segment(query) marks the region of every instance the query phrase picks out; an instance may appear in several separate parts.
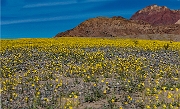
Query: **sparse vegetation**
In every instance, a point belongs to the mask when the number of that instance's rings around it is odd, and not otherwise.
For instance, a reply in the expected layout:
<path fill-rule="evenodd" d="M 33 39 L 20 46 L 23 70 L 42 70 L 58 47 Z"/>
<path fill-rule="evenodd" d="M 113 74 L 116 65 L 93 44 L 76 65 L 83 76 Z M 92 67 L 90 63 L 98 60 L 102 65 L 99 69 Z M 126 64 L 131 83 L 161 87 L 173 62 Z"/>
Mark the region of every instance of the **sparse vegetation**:
<path fill-rule="evenodd" d="M 159 108 L 176 109 L 180 108 L 180 43 L 178 42 L 139 40 L 112 38 L 65 38 L 43 39 L 29 39 L 7 40 L 1 40 L 1 50 L 0 48 L 1 56 L 1 74 L 0 78 L 1 82 L 1 109 L 19 109 L 23 108 L 30 109 L 36 109 L 38 108 L 49 109 L 127 109 L 133 108 L 134 109 L 140 108 L 154 109 Z"/>

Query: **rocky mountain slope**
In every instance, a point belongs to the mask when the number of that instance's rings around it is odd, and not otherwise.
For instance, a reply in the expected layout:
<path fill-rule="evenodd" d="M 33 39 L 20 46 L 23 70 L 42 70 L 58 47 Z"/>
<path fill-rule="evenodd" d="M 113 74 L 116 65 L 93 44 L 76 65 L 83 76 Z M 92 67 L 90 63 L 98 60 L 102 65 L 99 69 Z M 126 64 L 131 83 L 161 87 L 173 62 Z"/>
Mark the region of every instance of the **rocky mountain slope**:
<path fill-rule="evenodd" d="M 148 6 L 141 10 L 140 10 L 133 15 L 130 19 L 133 20 L 142 20 L 147 22 L 153 25 L 164 25 L 175 24 L 180 18 L 180 10 L 171 10 L 165 6 L 163 6 L 151 5 L 152 6 Z"/>
<path fill-rule="evenodd" d="M 175 23 L 176 24 L 180 24 L 180 19 Z"/>
<path fill-rule="evenodd" d="M 119 16 L 120 17 L 114 17 L 110 18 L 104 17 L 100 17 L 89 19 L 83 22 L 76 27 L 70 30 L 63 32 L 59 33 L 54 37 L 116 37 L 133 36 L 149 34 L 169 34 L 180 35 L 180 25 L 178 24 L 178 20 L 180 19 L 174 18 L 173 18 L 167 22 L 164 20 L 163 19 L 163 18 L 166 19 L 165 17 L 161 18 L 162 20 L 156 20 L 152 22 L 151 18 L 146 20 L 140 19 L 138 19 L 142 17 L 136 17 L 137 13 L 141 13 L 138 15 L 142 16 L 143 15 L 145 16 L 141 18 L 146 18 L 147 15 L 141 14 L 145 12 L 151 15 L 152 12 L 153 14 L 155 10 L 151 7 L 155 7 L 157 8 L 156 12 L 160 12 L 163 10 L 167 11 L 170 15 L 166 15 L 165 13 L 165 16 L 171 16 L 171 12 L 178 13 L 180 12 L 178 11 L 172 11 L 170 10 L 166 7 L 161 7 L 153 5 L 154 6 L 148 6 L 147 8 L 137 12 L 135 15 L 134 14 L 130 20 L 129 20 Z M 148 9 L 151 9 L 152 8 L 151 12 L 150 14 Z M 178 37 L 180 41 L 180 36 L 178 36 Z M 180 14 L 175 15 L 178 16 L 180 15 Z M 157 16 L 158 18 L 156 19 L 159 19 L 159 17 Z"/>
<path fill-rule="evenodd" d="M 102 18 L 93 18 L 85 21 L 76 27 L 70 30 L 58 34 L 54 37 L 71 36 L 82 36 L 101 37 L 117 36 L 126 35 L 130 35 L 147 34 L 179 34 L 178 32 L 180 28 L 180 25 L 176 25 L 158 26 L 152 26 L 152 25 L 148 23 L 143 21 L 129 20 L 123 18 L 121 17 L 105 18 L 100 17 Z"/>

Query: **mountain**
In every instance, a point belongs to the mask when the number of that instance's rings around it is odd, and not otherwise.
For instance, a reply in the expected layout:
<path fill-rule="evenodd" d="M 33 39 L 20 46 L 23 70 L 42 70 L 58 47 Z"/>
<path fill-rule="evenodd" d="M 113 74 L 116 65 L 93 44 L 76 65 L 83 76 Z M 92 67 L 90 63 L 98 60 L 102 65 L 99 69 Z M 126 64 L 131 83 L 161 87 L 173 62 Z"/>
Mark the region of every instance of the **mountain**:
<path fill-rule="evenodd" d="M 165 6 L 164 6 L 150 5 L 152 6 L 148 6 L 143 9 L 136 12 L 130 19 L 133 20 L 142 20 L 147 22 L 153 25 L 166 25 L 175 24 L 180 18 L 180 10 L 171 10 Z"/>
<path fill-rule="evenodd" d="M 115 17 L 111 18 L 101 17 L 96 17 L 98 18 L 93 18 L 85 21 L 83 22 L 79 25 L 73 29 L 69 30 L 68 31 L 57 34 L 56 37 L 63 36 L 83 36 L 100 37 L 109 37 L 113 36 L 128 35 L 134 35 L 138 33 L 140 33 L 145 34 L 150 32 L 143 31 L 144 29 L 144 27 L 149 28 L 149 31 L 153 31 L 151 30 L 152 26 L 151 25 L 145 22 L 141 22 L 129 20 L 126 19 L 121 17 Z"/>
<path fill-rule="evenodd" d="M 143 35 L 148 35 L 157 34 L 166 36 L 166 34 L 173 35 L 177 36 L 175 40 L 180 42 L 180 27 L 178 19 L 176 17 L 170 18 L 172 19 L 167 21 L 167 19 L 165 19 L 170 17 L 172 13 L 174 13 L 173 15 L 178 17 L 180 15 L 175 13 L 179 13 L 179 11 L 175 10 L 173 11 L 164 6 L 165 7 L 160 7 L 156 5 L 152 5 L 154 6 L 149 6 L 135 13 L 130 20 L 124 18 L 120 16 L 116 16 L 111 18 L 106 17 L 102 17 L 92 18 L 85 21 L 80 24 L 74 28 L 70 30 L 68 30 L 64 32 L 59 33 L 54 37 L 108 37 L 137 38 L 141 36 L 139 35 L 146 37 L 145 39 L 151 39 L 150 37 L 147 37 Z M 164 16 L 168 16 L 169 17 L 164 17 L 162 15 L 160 19 L 158 15 L 155 16 L 154 13 L 161 13 L 162 9 L 164 12 Z M 152 14 L 153 16 L 154 14 L 153 18 L 147 17 L 147 16 Z M 160 39 L 158 38 L 152 38 L 155 39 Z M 145 19 L 148 18 L 147 20 L 142 20 Z M 142 14 L 142 13 L 146 13 L 147 14 Z M 145 38 L 141 37 L 142 38 L 144 39 Z M 170 15 L 167 14 L 169 13 Z M 144 19 L 139 19 L 142 18 Z"/>
<path fill-rule="evenodd" d="M 120 17 L 114 17 L 110 18 L 102 17 L 96 17 L 98 18 L 93 18 L 85 21 L 80 24 L 76 27 L 70 30 L 64 32 L 58 33 L 55 37 L 75 36 L 86 37 L 110 37 L 114 36 L 114 37 L 118 36 L 129 35 L 148 34 L 178 34 L 177 31 L 179 30 L 180 26 L 180 25 L 176 25 L 160 26 L 153 26 L 147 22 L 135 20 L 128 20 L 124 18 Z"/>

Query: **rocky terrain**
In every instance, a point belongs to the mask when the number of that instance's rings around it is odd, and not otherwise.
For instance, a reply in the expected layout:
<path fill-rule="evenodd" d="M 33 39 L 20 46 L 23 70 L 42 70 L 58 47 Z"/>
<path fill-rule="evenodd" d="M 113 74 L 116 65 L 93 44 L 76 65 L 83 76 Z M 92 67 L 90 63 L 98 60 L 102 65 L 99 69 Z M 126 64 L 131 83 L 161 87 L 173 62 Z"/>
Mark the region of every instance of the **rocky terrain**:
<path fill-rule="evenodd" d="M 180 20 L 179 20 L 174 24 L 180 24 Z"/>
<path fill-rule="evenodd" d="M 137 12 L 132 16 L 130 20 L 124 18 L 119 16 L 110 18 L 104 17 L 91 18 L 83 22 L 76 27 L 70 30 L 63 32 L 59 33 L 54 37 L 67 37 L 65 36 L 72 37 L 119 37 L 123 37 L 125 36 L 131 38 L 131 37 L 136 38 L 137 35 L 157 34 L 167 34 L 176 35 L 174 40 L 174 37 L 169 39 L 171 39 L 176 41 L 180 41 L 180 36 L 179 38 L 180 32 L 180 27 L 179 23 L 180 15 L 180 11 L 175 10 L 171 10 L 164 6 L 162 7 L 156 5 L 152 5 L 145 8 Z M 149 37 L 145 36 L 143 37 L 147 37 L 144 39 L 149 39 Z M 153 39 L 159 39 L 155 37 L 154 37 Z M 155 15 L 158 14 L 159 16 Z M 161 16 L 162 18 L 159 17 Z"/>
<path fill-rule="evenodd" d="M 133 15 L 130 19 L 133 20 L 142 20 L 147 22 L 153 25 L 166 25 L 175 24 L 180 18 L 180 10 L 171 10 L 165 6 L 162 6 L 152 5 L 150 6 L 149 6 L 141 10 L 140 10 Z"/>

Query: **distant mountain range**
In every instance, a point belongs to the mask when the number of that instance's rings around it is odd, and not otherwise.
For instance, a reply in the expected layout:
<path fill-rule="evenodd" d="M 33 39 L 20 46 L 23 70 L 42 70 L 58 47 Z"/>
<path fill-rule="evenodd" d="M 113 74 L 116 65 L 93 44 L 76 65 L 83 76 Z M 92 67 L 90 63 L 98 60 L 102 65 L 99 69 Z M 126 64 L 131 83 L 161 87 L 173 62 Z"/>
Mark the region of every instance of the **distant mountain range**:
<path fill-rule="evenodd" d="M 168 8 L 164 6 L 150 5 L 152 6 L 148 6 L 143 9 L 136 12 L 130 19 L 130 20 L 124 18 L 120 16 L 110 18 L 104 17 L 91 18 L 83 22 L 76 27 L 70 30 L 68 30 L 64 32 L 59 33 L 54 37 L 65 37 L 69 36 L 74 37 L 118 37 L 129 36 L 134 35 L 134 36 L 138 35 L 157 34 L 167 34 L 180 35 L 180 14 L 180 10 L 171 10 Z M 179 39 L 180 41 L 180 36 L 179 37 L 178 41 Z"/>

